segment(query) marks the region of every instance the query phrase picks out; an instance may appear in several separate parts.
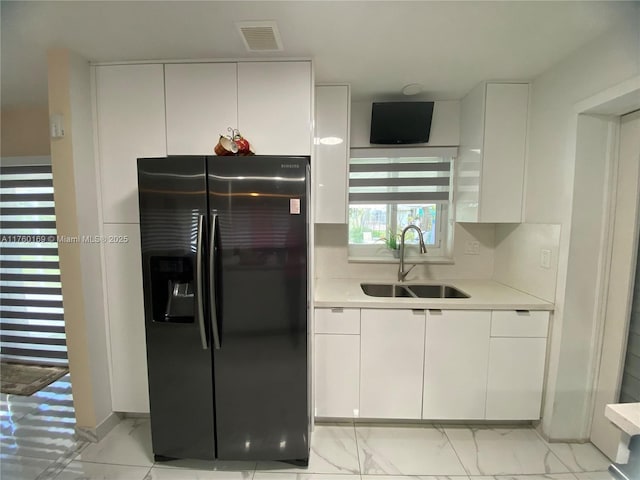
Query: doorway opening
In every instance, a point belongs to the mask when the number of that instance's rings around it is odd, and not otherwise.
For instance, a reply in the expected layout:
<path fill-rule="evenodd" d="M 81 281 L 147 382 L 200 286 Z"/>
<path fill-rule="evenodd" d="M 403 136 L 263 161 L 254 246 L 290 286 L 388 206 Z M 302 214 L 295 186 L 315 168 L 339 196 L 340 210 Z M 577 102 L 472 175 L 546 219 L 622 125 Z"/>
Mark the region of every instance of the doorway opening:
<path fill-rule="evenodd" d="M 68 363 L 59 264 L 51 164 L 49 156 L 32 159 L 19 158 L 3 159 L 0 171 L 0 360 L 5 363 L 68 368 Z"/>

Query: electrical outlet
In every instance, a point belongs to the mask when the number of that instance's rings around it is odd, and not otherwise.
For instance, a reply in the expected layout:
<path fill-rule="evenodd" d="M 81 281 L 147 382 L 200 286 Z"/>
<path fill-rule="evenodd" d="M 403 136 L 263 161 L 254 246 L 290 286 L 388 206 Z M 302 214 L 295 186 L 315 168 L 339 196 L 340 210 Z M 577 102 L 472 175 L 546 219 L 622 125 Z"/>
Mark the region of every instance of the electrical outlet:
<path fill-rule="evenodd" d="M 479 249 L 480 245 L 479 241 L 467 241 L 465 245 L 465 254 L 470 255 L 479 255 Z"/>
<path fill-rule="evenodd" d="M 551 250 L 549 249 L 541 249 L 540 262 L 540 266 L 547 269 L 550 268 L 551 264 Z"/>

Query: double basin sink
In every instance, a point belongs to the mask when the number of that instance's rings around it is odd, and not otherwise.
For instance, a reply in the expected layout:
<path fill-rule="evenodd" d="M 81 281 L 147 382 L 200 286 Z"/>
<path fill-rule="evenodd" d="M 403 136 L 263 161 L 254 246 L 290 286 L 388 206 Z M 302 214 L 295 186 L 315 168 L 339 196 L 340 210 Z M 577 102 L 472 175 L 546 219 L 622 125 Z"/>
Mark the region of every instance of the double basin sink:
<path fill-rule="evenodd" d="M 450 285 L 438 284 L 383 284 L 361 283 L 361 288 L 366 295 L 375 297 L 414 298 L 469 298 L 470 296 L 464 292 Z"/>

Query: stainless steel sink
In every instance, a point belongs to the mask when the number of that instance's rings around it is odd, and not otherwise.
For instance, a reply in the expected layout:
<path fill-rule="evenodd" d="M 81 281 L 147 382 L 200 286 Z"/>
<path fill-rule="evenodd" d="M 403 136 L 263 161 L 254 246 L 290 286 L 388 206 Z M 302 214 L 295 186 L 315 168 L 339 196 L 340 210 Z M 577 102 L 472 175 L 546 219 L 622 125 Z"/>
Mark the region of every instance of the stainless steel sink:
<path fill-rule="evenodd" d="M 418 298 L 469 298 L 469 295 L 462 291 L 450 285 L 428 285 L 407 285 L 407 288 L 411 290 Z"/>
<path fill-rule="evenodd" d="M 361 287 L 364 293 L 369 296 L 380 297 L 408 297 L 417 298 L 417 296 L 412 294 L 406 287 L 394 284 L 368 284 L 362 283 Z"/>
<path fill-rule="evenodd" d="M 381 284 L 361 283 L 361 287 L 364 293 L 369 296 L 380 297 L 386 297 L 425 298 L 469 298 L 470 296 L 464 292 L 450 285 L 438 284 Z"/>

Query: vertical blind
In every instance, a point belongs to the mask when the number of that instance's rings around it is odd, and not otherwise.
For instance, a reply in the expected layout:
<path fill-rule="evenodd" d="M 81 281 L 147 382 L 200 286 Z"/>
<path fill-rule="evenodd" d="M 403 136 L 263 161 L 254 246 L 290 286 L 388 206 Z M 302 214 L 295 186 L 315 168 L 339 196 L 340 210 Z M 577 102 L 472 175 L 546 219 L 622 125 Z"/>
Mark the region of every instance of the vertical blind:
<path fill-rule="evenodd" d="M 3 360 L 51 365 L 67 365 L 67 354 L 59 266 L 51 165 L 29 166 L 0 166 L 0 354 Z"/>

